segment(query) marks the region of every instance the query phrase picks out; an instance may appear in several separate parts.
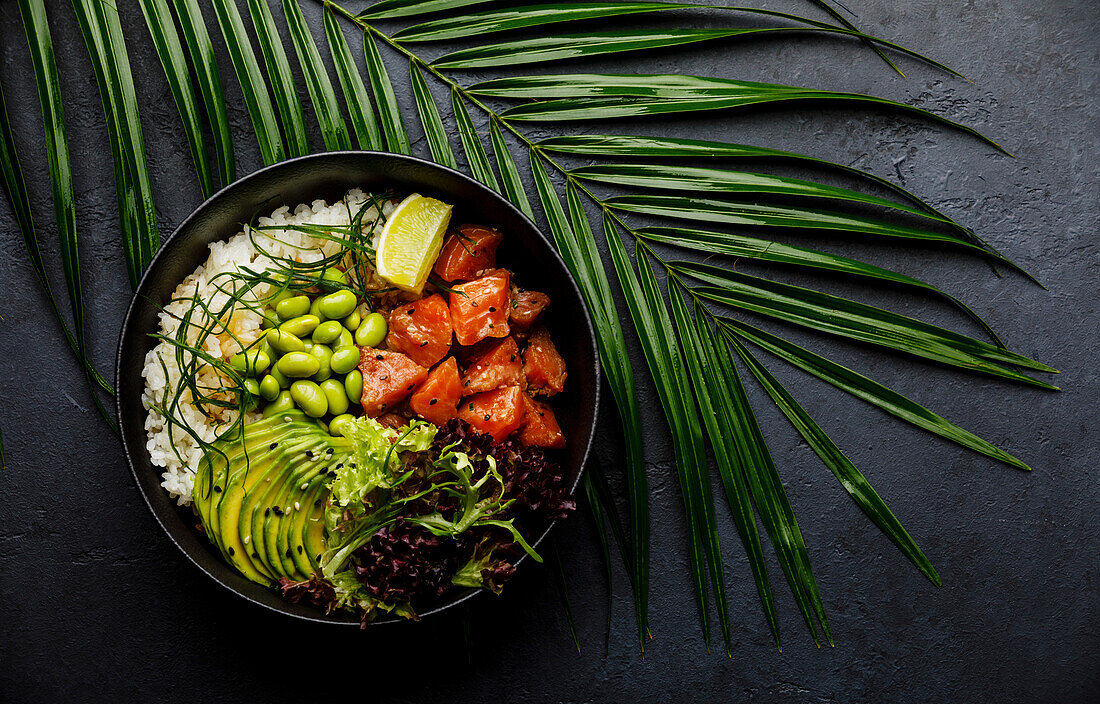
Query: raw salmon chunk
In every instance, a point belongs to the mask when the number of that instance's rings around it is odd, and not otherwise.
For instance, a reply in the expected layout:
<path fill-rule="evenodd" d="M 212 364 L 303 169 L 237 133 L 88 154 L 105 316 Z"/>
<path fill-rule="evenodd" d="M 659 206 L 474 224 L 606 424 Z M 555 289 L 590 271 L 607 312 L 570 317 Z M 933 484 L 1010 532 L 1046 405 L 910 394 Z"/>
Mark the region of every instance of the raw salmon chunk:
<path fill-rule="evenodd" d="M 550 304 L 550 296 L 537 291 L 519 291 L 514 294 L 509 314 L 511 324 L 519 329 L 524 330 L 530 327 Z"/>
<path fill-rule="evenodd" d="M 526 383 L 519 349 L 512 337 L 506 337 L 471 363 L 462 381 L 462 394 L 466 395 L 480 393 L 508 385 L 522 386 Z"/>
<path fill-rule="evenodd" d="M 412 410 L 423 418 L 436 425 L 442 425 L 457 415 L 457 405 L 461 400 L 463 388 L 460 381 L 456 359 L 449 357 L 431 370 L 427 378 L 413 394 L 409 404 Z"/>
<path fill-rule="evenodd" d="M 567 375 L 565 362 L 554 345 L 546 328 L 541 326 L 533 332 L 523 353 L 524 371 L 529 389 L 532 393 L 550 396 L 562 392 Z"/>
<path fill-rule="evenodd" d="M 361 402 L 366 415 L 374 417 L 391 410 L 427 378 L 428 370 L 403 354 L 395 352 L 363 347 L 360 351 L 359 369 L 363 378 L 363 388 Z"/>
<path fill-rule="evenodd" d="M 525 445 L 555 449 L 562 449 L 565 445 L 565 438 L 548 403 L 538 401 L 524 393 L 524 422 L 518 439 Z"/>
<path fill-rule="evenodd" d="M 386 345 L 390 350 L 404 354 L 421 366 L 430 367 L 448 354 L 451 345 L 452 333 L 450 312 L 446 302 L 438 293 L 411 303 L 400 305 L 392 310 L 389 317 Z"/>
<path fill-rule="evenodd" d="M 477 277 L 481 273 L 495 268 L 495 252 L 503 236 L 500 232 L 494 229 L 475 225 L 463 225 L 458 228 L 458 232 L 450 234 L 445 240 L 434 268 L 434 272 L 447 282 L 467 281 Z"/>
<path fill-rule="evenodd" d="M 458 417 L 466 421 L 478 432 L 492 436 L 497 441 L 501 441 L 518 429 L 523 421 L 524 414 L 523 393 L 518 386 L 506 386 L 465 399 L 460 403 Z"/>
<path fill-rule="evenodd" d="M 508 315 L 509 299 L 509 274 L 506 270 L 498 269 L 472 281 L 458 285 L 450 295 L 450 310 L 453 329 L 459 344 L 468 346 L 488 337 L 501 338 L 509 335 Z"/>

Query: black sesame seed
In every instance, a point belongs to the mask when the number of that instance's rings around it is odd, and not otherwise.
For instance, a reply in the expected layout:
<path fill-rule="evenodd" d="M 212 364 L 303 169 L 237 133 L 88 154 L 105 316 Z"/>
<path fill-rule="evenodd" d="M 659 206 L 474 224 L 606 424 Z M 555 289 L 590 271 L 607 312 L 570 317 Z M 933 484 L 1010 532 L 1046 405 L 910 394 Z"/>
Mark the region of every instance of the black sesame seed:
<path fill-rule="evenodd" d="M 264 515 L 266 517 L 270 516 L 271 511 L 270 506 L 269 508 L 265 508 Z"/>
<path fill-rule="evenodd" d="M 539 413 L 538 411 L 538 415 L 541 417 L 545 415 L 545 413 L 540 411 Z"/>
<path fill-rule="evenodd" d="M 308 449 L 305 452 L 306 457 L 309 459 L 313 459 L 314 455 L 312 451 Z"/>
<path fill-rule="evenodd" d="M 316 559 L 317 562 L 320 562 L 321 560 L 322 555 L 321 554 L 317 554 Z"/>
<path fill-rule="evenodd" d="M 383 355 L 379 354 L 378 353 L 375 357 L 376 360 L 381 360 L 385 357 Z"/>
<path fill-rule="evenodd" d="M 490 419 L 490 415 L 489 414 L 485 414 L 484 416 L 484 420 L 487 421 L 491 420 Z"/>
<path fill-rule="evenodd" d="M 421 348 L 427 346 L 428 342 L 429 341 L 424 341 L 419 345 Z"/>
<path fill-rule="evenodd" d="M 474 404 L 470 403 L 472 404 L 469 404 L 469 410 L 472 411 L 474 410 Z"/>
<path fill-rule="evenodd" d="M 489 312 L 496 312 L 497 309 L 495 307 L 491 306 L 488 308 Z"/>
<path fill-rule="evenodd" d="M 284 512 L 281 508 L 277 507 L 272 507 L 273 512 L 278 516 L 283 516 Z"/>
<path fill-rule="evenodd" d="M 325 499 L 318 498 L 320 499 L 315 500 L 314 505 L 316 507 L 320 507 L 324 500 Z"/>
<path fill-rule="evenodd" d="M 434 405 L 436 404 L 438 399 L 434 398 L 430 400 L 429 405 Z"/>
<path fill-rule="evenodd" d="M 488 326 L 490 329 L 494 328 L 494 324 L 493 323 L 489 323 Z"/>
<path fill-rule="evenodd" d="M 329 456 L 333 455 L 334 453 L 334 449 L 330 447 L 330 448 L 327 449 L 325 454 Z"/>
<path fill-rule="evenodd" d="M 229 548 L 228 546 L 228 551 L 231 556 L 235 555 L 235 551 L 233 547 L 231 545 Z"/>
<path fill-rule="evenodd" d="M 410 390 L 414 388 L 415 387 L 415 383 L 411 384 L 408 385 L 410 386 L 406 387 Z"/>
<path fill-rule="evenodd" d="M 277 442 L 273 442 L 269 447 L 270 450 L 274 450 L 277 449 L 278 445 L 278 443 Z"/>
<path fill-rule="evenodd" d="M 222 488 L 219 486 L 214 486 L 213 489 L 215 493 L 220 493 L 222 492 Z"/>
<path fill-rule="evenodd" d="M 296 547 L 298 554 L 303 554 L 303 547 L 302 545 L 299 545 Z"/>
<path fill-rule="evenodd" d="M 415 309 L 410 308 L 410 309 L 407 310 L 407 314 L 409 315 L 413 315 L 415 313 Z"/>
<path fill-rule="evenodd" d="M 470 383 L 470 381 L 468 380 L 464 382 L 463 386 L 465 387 L 469 387 Z"/>
<path fill-rule="evenodd" d="M 288 558 L 292 558 L 294 556 L 293 555 L 292 551 L 288 548 L 285 552 L 285 556 Z"/>
<path fill-rule="evenodd" d="M 511 354 L 510 357 L 510 362 L 514 362 L 516 360 L 516 356 L 515 354 Z"/>
<path fill-rule="evenodd" d="M 258 553 L 254 551 L 251 555 L 253 556 L 251 557 L 258 559 L 259 557 Z"/>
<path fill-rule="evenodd" d="M 388 404 L 384 403 L 380 405 L 380 410 L 385 410 L 385 409 L 387 405 Z"/>
<path fill-rule="evenodd" d="M 477 301 L 472 301 L 470 302 L 472 307 L 478 307 L 478 305 Z"/>

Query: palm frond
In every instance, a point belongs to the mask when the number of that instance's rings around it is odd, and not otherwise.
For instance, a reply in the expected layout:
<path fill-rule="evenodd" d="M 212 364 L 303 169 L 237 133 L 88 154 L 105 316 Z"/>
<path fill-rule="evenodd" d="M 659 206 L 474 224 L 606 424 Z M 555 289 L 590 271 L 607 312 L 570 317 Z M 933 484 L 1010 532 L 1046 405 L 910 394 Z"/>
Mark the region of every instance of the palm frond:
<path fill-rule="evenodd" d="M 324 9 L 324 25 L 330 51 L 360 149 L 369 150 L 382 150 L 384 146 L 380 128 L 360 73 L 348 46 L 338 19 L 330 7 L 326 5 Z"/>
<path fill-rule="evenodd" d="M 225 186 L 236 179 L 233 147 L 223 90 L 218 71 L 213 45 L 208 33 L 197 0 L 173 0 L 180 27 L 189 52 L 192 67 L 212 133 L 221 184 Z"/>
<path fill-rule="evenodd" d="M 370 32 L 363 31 L 363 43 L 368 75 L 373 91 L 387 145 L 390 151 L 397 153 L 410 154 L 411 149 L 401 113 L 387 70 Z"/>
<path fill-rule="evenodd" d="M 166 0 L 140 0 L 141 8 L 167 79 L 171 93 L 180 115 L 198 178 L 204 197 L 208 197 L 213 194 L 214 188 L 198 105 L 198 101 L 189 74 L 185 54 L 168 5 Z"/>
<path fill-rule="evenodd" d="M 452 88 L 452 108 L 456 119 L 458 131 L 466 156 L 468 166 L 473 176 L 487 186 L 500 192 L 500 186 L 489 162 L 488 157 L 468 110 L 459 91 Z"/>
<path fill-rule="evenodd" d="M 292 157 L 302 156 L 310 152 L 302 104 L 298 97 L 293 74 L 283 46 L 282 40 L 267 0 L 248 0 L 248 7 L 268 76 L 285 135 L 288 155 Z"/>
<path fill-rule="evenodd" d="M 428 141 L 430 151 L 433 159 L 438 163 L 453 169 L 457 168 L 457 163 L 436 104 L 431 94 L 420 68 L 416 63 L 411 61 L 409 68 L 411 82 L 414 96 L 424 132 Z"/>
<path fill-rule="evenodd" d="M 322 134 L 327 149 L 333 151 L 350 149 L 350 138 L 332 85 L 306 21 L 297 0 L 283 0 L 284 13 L 290 29 L 290 33 Z"/>

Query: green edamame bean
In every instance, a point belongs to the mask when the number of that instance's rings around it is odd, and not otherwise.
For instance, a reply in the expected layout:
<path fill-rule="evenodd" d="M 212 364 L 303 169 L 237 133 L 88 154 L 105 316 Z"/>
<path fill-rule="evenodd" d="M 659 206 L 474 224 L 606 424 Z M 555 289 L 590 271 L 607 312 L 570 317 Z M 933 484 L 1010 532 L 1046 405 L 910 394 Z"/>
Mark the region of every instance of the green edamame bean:
<path fill-rule="evenodd" d="M 286 288 L 280 291 L 272 300 L 268 305 L 273 308 L 283 301 L 292 298 L 299 294 L 294 289 Z M 285 278 L 280 277 L 280 282 L 285 282 Z"/>
<path fill-rule="evenodd" d="M 244 387 L 251 395 L 255 397 L 260 395 L 259 382 L 257 382 L 255 378 L 248 378 L 244 380 Z"/>
<path fill-rule="evenodd" d="M 357 367 L 360 356 L 359 349 L 353 345 L 337 348 L 329 361 L 332 372 L 339 374 L 346 374 Z"/>
<path fill-rule="evenodd" d="M 309 377 L 317 373 L 320 369 L 321 364 L 319 360 L 308 352 L 292 352 L 283 356 L 277 364 L 277 369 L 284 375 L 289 378 L 302 378 Z"/>
<path fill-rule="evenodd" d="M 338 339 L 340 332 L 345 329 L 339 320 L 329 320 L 318 325 L 313 332 L 311 340 L 315 343 L 329 344 Z"/>
<path fill-rule="evenodd" d="M 323 282 L 331 282 L 336 284 L 347 285 L 347 281 L 346 274 L 342 271 L 334 267 L 330 267 L 325 269 L 322 275 Z M 335 286 L 323 284 L 321 285 L 328 290 L 332 290 L 336 288 Z"/>
<path fill-rule="evenodd" d="M 315 381 L 320 382 L 330 378 L 332 374 L 330 366 L 331 359 L 333 355 L 332 349 L 323 344 L 318 343 L 310 350 L 310 354 L 318 360 L 320 367 L 318 371 L 312 376 Z"/>
<path fill-rule="evenodd" d="M 386 336 L 387 332 L 387 322 L 385 317 L 379 313 L 372 313 L 363 319 L 360 325 L 355 332 L 354 337 L 355 343 L 360 346 L 371 347 L 376 347 L 382 343 Z"/>
<path fill-rule="evenodd" d="M 286 320 L 280 326 L 280 330 L 289 332 L 301 338 L 310 335 L 316 327 L 320 324 L 321 320 L 317 316 L 310 314 L 305 314 Z"/>
<path fill-rule="evenodd" d="M 281 321 L 273 310 L 269 308 L 265 308 L 261 313 L 262 320 L 261 321 L 261 325 L 263 329 L 270 329 L 277 328 Z"/>
<path fill-rule="evenodd" d="M 341 381 L 334 379 L 329 379 L 319 384 L 326 398 L 328 406 L 328 412 L 334 415 L 339 415 L 343 414 L 347 411 L 349 404 L 345 389 Z"/>
<path fill-rule="evenodd" d="M 270 368 L 268 376 L 272 377 L 278 384 L 280 389 L 286 389 L 290 386 L 290 381 L 278 368 L 277 363 Z"/>
<path fill-rule="evenodd" d="M 357 368 L 345 375 L 344 382 L 345 390 L 351 403 L 360 403 L 361 401 L 363 386 L 362 374 Z"/>
<path fill-rule="evenodd" d="M 358 304 L 358 300 L 353 292 L 346 290 L 340 290 L 317 299 L 317 306 L 319 311 L 332 320 L 348 317 L 355 310 Z"/>
<path fill-rule="evenodd" d="M 302 341 L 304 346 L 303 351 L 307 352 L 311 351 L 314 345 L 311 339 L 307 339 Z"/>
<path fill-rule="evenodd" d="M 266 374 L 258 385 L 258 394 L 268 402 L 275 401 L 281 390 L 281 385 L 278 380 L 271 374 Z"/>
<path fill-rule="evenodd" d="M 275 400 L 268 404 L 262 412 L 262 416 L 266 418 L 292 410 L 294 407 L 294 401 L 289 391 L 283 391 L 278 394 Z"/>
<path fill-rule="evenodd" d="M 247 374 L 254 376 L 262 372 L 267 369 L 271 362 L 271 358 L 260 349 L 251 349 L 244 352 L 233 355 L 229 360 L 232 367 Z"/>
<path fill-rule="evenodd" d="M 338 349 L 346 347 L 355 347 L 353 334 L 346 328 L 342 328 L 339 336 L 332 346 L 334 349 Z"/>
<path fill-rule="evenodd" d="M 345 436 L 349 425 L 354 421 L 354 416 L 344 413 L 335 417 L 330 421 L 329 426 L 330 433 L 336 436 Z"/>
<path fill-rule="evenodd" d="M 323 313 L 320 308 L 319 301 L 320 303 L 321 298 L 319 297 L 313 299 L 310 306 L 309 314 L 317 316 L 322 322 L 328 319 Z"/>
<path fill-rule="evenodd" d="M 276 328 L 268 332 L 266 337 L 269 344 L 278 352 L 282 354 L 298 351 L 304 351 L 304 345 L 301 339 L 296 335 L 286 330 Z"/>
<path fill-rule="evenodd" d="M 325 394 L 317 384 L 311 381 L 303 380 L 298 380 L 291 385 L 290 394 L 296 405 L 307 415 L 313 418 L 320 418 L 328 412 L 328 402 Z"/>
<path fill-rule="evenodd" d="M 357 307 L 349 315 L 343 318 L 342 322 L 345 328 L 353 332 L 358 328 L 361 323 L 362 319 L 361 315 Z"/>
<path fill-rule="evenodd" d="M 308 313 L 310 306 L 310 299 L 304 295 L 297 295 L 281 301 L 275 307 L 276 313 L 281 320 L 285 321 L 300 317 Z"/>

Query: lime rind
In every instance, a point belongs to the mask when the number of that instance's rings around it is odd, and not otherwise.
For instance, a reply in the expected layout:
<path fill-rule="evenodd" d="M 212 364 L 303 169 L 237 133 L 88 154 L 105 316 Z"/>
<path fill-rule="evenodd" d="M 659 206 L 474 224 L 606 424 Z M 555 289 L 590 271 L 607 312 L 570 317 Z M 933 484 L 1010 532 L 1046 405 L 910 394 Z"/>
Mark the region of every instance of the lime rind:
<path fill-rule="evenodd" d="M 420 294 L 442 246 L 443 238 L 449 224 L 453 206 L 433 198 L 414 193 L 401 202 L 388 219 L 379 238 L 377 249 L 377 270 L 380 277 L 395 287 L 413 294 Z"/>

